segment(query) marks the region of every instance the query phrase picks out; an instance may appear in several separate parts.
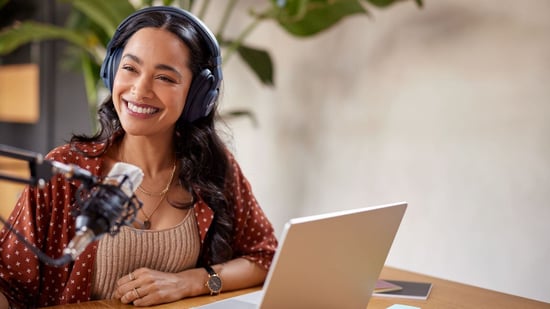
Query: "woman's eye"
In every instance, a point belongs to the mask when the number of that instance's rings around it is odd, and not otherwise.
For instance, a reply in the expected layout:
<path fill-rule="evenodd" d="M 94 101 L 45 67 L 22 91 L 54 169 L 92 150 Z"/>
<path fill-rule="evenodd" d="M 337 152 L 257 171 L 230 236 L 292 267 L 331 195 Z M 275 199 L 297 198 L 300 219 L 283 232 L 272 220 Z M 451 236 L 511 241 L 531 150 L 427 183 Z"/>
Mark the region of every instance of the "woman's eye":
<path fill-rule="evenodd" d="M 133 67 L 128 65 L 124 65 L 123 67 L 122 65 L 122 69 L 130 72 L 136 72 L 136 69 Z"/>
<path fill-rule="evenodd" d="M 157 77 L 158 79 L 166 82 L 174 83 L 176 82 L 173 78 L 166 76 L 162 75 Z"/>

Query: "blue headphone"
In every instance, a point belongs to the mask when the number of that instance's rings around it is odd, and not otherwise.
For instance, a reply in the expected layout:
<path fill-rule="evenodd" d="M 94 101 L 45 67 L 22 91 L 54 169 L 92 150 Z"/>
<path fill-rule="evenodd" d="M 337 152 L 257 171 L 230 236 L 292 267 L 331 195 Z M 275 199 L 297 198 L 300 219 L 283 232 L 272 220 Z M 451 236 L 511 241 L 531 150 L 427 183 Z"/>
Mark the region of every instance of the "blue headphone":
<path fill-rule="evenodd" d="M 134 17 L 150 12 L 159 12 L 174 15 L 188 21 L 198 32 L 206 43 L 210 57 L 211 68 L 202 68 L 200 72 L 192 80 L 185 106 L 181 117 L 188 122 L 192 122 L 200 118 L 208 116 L 212 111 L 219 93 L 221 82 L 223 78 L 221 67 L 222 63 L 219 46 L 215 37 L 212 33 L 197 17 L 186 11 L 175 7 L 165 6 L 152 6 L 136 11 L 121 22 L 107 46 L 106 55 L 101 67 L 100 75 L 106 87 L 112 92 L 114 79 L 122 54 L 124 46 L 113 46 L 118 39 L 121 32 Z"/>

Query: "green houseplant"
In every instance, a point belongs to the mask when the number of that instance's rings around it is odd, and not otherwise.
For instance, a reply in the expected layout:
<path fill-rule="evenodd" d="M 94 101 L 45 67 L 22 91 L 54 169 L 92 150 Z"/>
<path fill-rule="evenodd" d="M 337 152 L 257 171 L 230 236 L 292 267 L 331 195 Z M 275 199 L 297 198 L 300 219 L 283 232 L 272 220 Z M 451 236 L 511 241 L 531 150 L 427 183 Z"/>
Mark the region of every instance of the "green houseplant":
<path fill-rule="evenodd" d="M 77 67 L 83 74 L 91 115 L 95 116 L 98 100 L 98 88 L 102 86 L 99 77 L 99 71 L 105 52 L 105 48 L 111 36 L 120 22 L 133 11 L 140 8 L 158 4 L 178 6 L 190 11 L 203 18 L 207 11 L 214 8 L 209 0 L 198 1 L 188 0 L 164 0 L 160 1 L 148 0 L 135 1 L 127 0 L 57 0 L 71 5 L 73 9 L 68 17 L 64 27 L 29 20 L 19 21 L 0 31 L 0 55 L 5 55 L 30 42 L 55 39 L 65 40 L 71 44 L 68 52 L 73 67 Z M 357 14 L 369 15 L 368 5 L 383 8 L 404 0 L 264 0 L 250 6 L 248 11 L 250 18 L 249 24 L 237 34 L 229 34 L 225 32 L 226 26 L 234 11 L 238 0 L 227 0 L 222 8 L 223 14 L 218 25 L 209 25 L 218 39 L 223 52 L 224 64 L 237 53 L 264 85 L 273 85 L 274 67 L 268 51 L 247 45 L 245 41 L 248 35 L 263 21 L 271 20 L 275 22 L 291 35 L 299 37 L 312 36 L 334 26 L 344 18 Z M 0 0 L 0 10 L 11 1 L 9 0 Z M 418 6 L 422 6 L 422 0 L 414 0 Z M 220 3 L 216 2 L 216 9 L 220 9 Z M 235 111 L 236 115 L 244 111 Z M 92 124 L 95 127 L 95 118 Z"/>

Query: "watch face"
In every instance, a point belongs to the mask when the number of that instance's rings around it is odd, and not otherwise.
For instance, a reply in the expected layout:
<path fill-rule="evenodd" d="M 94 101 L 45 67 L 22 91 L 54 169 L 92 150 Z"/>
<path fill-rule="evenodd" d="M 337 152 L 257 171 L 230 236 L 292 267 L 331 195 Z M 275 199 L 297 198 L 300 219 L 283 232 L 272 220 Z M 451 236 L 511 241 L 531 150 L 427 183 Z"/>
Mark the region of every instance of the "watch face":
<path fill-rule="evenodd" d="M 222 284 L 221 279 L 217 276 L 210 276 L 209 280 L 208 281 L 208 285 L 209 289 L 213 292 L 218 292 L 221 290 Z"/>

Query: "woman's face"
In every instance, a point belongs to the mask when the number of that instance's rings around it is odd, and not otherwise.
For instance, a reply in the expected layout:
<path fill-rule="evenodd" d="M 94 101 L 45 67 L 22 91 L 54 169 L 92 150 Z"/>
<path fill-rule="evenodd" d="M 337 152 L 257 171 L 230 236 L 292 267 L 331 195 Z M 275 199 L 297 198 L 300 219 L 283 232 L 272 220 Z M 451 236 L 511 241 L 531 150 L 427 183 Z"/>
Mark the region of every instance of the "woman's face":
<path fill-rule="evenodd" d="M 176 35 L 166 30 L 157 28 L 144 28 L 137 31 L 128 41 L 124 49 L 113 85 L 113 102 L 122 126 L 128 135 L 153 136 L 167 134 L 172 135 L 177 120 L 182 113 L 192 78 L 192 73 L 189 67 L 190 50 Z"/>

